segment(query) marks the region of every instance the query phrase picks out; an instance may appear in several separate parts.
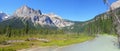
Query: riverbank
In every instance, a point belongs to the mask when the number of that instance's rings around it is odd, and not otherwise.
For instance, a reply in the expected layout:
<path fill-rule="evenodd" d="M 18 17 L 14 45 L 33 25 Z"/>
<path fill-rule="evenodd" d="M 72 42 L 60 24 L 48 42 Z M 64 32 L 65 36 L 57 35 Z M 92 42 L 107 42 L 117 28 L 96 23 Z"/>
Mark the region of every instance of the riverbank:
<path fill-rule="evenodd" d="M 23 49 L 37 47 L 50 47 L 50 49 L 54 47 L 54 48 L 57 47 L 69 45 L 83 42 L 93 39 L 94 39 L 94 36 L 90 36 L 83 34 L 59 34 L 55 35 L 40 35 L 32 36 L 28 37 L 30 36 L 24 37 L 23 38 L 21 37 L 17 38 L 19 37 L 15 38 L 16 37 L 12 38 L 14 37 L 8 39 L 8 40 L 14 40 L 12 39 L 16 40 L 20 39 L 21 40 L 25 40 L 29 38 L 40 39 L 38 40 L 34 40 L 22 42 L 16 42 L 9 44 L 9 46 L 0 45 L 0 51 L 13 51 Z M 38 41 L 41 40 L 46 40 L 49 42 L 43 41 Z M 6 40 L 7 40 L 7 38 L 5 40 L 5 38 L 4 36 L 5 41 Z"/>
<path fill-rule="evenodd" d="M 28 49 L 24 49 L 23 51 L 120 51 L 120 49 L 118 49 L 117 44 L 116 40 L 117 42 L 117 40 L 115 36 L 107 35 L 100 35 L 93 40 L 81 43 L 77 44 L 69 45 L 70 46 L 58 47 L 54 47 L 40 48 L 42 47 Z"/>
<path fill-rule="evenodd" d="M 83 43 L 73 45 L 61 48 L 59 48 L 55 51 L 120 51 L 120 49 L 118 49 L 117 44 L 117 38 L 115 36 L 107 35 L 99 35 L 99 36 L 94 39 L 94 40 Z"/>

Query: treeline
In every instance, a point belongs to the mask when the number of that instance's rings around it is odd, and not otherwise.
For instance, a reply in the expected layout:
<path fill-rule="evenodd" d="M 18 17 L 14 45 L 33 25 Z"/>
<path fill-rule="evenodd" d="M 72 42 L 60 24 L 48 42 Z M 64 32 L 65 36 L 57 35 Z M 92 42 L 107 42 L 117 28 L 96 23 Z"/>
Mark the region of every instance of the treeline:
<path fill-rule="evenodd" d="M 18 36 L 32 35 L 34 35 L 38 34 L 42 35 L 45 34 L 43 35 L 52 34 L 64 34 L 64 31 L 62 30 L 57 30 L 43 29 L 13 29 L 9 27 L 5 27 L 7 28 L 3 30 L 0 30 L 0 35 L 6 35 L 7 37 Z"/>
<path fill-rule="evenodd" d="M 97 34 L 106 33 L 111 34 L 115 34 L 115 30 L 114 19 L 113 21 L 114 18 L 110 16 L 109 16 L 106 14 L 102 14 L 97 16 L 94 18 L 94 19 L 87 22 L 86 23 L 84 26 L 84 32 L 90 34 Z"/>
<path fill-rule="evenodd" d="M 17 27 L 19 28 L 15 28 L 13 24 L 8 24 L 3 27 L 3 24 L 0 28 L 0 35 L 6 35 L 8 37 L 19 36 L 32 35 L 41 34 L 39 35 L 45 34 L 43 35 L 52 34 L 64 34 L 64 31 L 61 29 L 50 28 L 49 26 L 44 27 L 46 28 L 38 27 L 37 26 L 33 28 L 32 26 L 31 28 L 30 22 L 26 21 L 23 27 L 21 28 Z M 19 25 L 21 25 L 20 23 Z M 16 25 L 15 24 L 15 26 L 16 26 Z"/>
<path fill-rule="evenodd" d="M 18 19 L 15 18 L 1 23 L 0 26 L 0 35 L 5 35 L 9 37 L 14 36 L 21 36 L 33 34 L 33 35 L 38 34 L 62 34 L 73 33 L 82 34 L 80 33 L 85 33 L 90 35 L 95 34 L 103 34 L 101 33 L 115 34 L 116 30 L 115 31 L 114 19 L 113 21 L 114 17 L 111 16 L 106 14 L 107 13 L 103 13 L 103 14 L 97 16 L 93 19 L 86 22 L 76 22 L 75 25 L 73 25 L 69 27 L 64 27 L 63 29 L 59 29 L 55 27 L 46 26 L 42 27 L 39 26 L 41 25 L 35 26 L 33 26 L 35 25 L 30 22 L 32 21 L 27 20 L 29 21 L 23 21 L 25 22 L 21 21 L 22 20 L 18 18 Z"/>

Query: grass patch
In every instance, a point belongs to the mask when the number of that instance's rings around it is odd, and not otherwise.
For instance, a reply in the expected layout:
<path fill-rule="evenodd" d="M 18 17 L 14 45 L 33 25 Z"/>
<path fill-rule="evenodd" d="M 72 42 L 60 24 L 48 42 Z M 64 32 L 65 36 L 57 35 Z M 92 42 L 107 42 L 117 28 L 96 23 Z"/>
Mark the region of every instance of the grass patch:
<path fill-rule="evenodd" d="M 43 35 L 37 34 L 39 35 L 34 35 L 24 36 L 20 37 L 22 36 L 19 37 L 19 36 L 9 38 L 4 36 L 0 36 L 0 42 L 2 42 L 8 40 L 19 40 L 17 39 L 22 40 L 24 40 L 28 38 L 42 38 L 47 39 L 50 41 L 48 42 L 36 41 L 32 41 L 18 42 L 10 44 L 10 46 L 1 46 L 0 44 L 0 51 L 15 51 L 20 49 L 34 47 L 34 46 L 37 47 L 42 46 L 40 47 L 53 46 L 64 46 L 78 43 L 84 42 L 90 40 L 94 38 L 94 36 L 89 36 L 85 34 L 51 34 Z"/>

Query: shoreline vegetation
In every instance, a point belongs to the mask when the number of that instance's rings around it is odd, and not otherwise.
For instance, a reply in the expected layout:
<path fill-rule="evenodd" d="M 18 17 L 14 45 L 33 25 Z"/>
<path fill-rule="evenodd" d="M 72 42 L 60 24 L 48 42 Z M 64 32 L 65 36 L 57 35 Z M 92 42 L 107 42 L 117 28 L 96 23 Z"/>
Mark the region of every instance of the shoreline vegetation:
<path fill-rule="evenodd" d="M 90 36 L 86 34 L 49 34 L 45 35 L 35 34 L 36 35 L 31 35 L 21 36 L 7 37 L 5 35 L 1 35 L 0 38 L 0 51 L 16 51 L 22 49 L 36 47 L 41 47 L 56 46 L 58 47 L 65 46 L 73 44 L 80 43 L 90 40 L 91 40 L 95 38 L 95 36 Z"/>

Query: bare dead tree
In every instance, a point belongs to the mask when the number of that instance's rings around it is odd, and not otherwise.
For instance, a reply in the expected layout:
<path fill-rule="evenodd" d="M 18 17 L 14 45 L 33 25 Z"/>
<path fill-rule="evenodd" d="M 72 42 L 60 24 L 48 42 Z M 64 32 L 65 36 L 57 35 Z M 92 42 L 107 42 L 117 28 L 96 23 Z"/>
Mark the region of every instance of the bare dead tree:
<path fill-rule="evenodd" d="M 118 40 L 118 46 L 120 49 L 120 33 L 118 29 L 117 28 L 120 24 L 119 16 L 117 14 L 115 9 L 113 9 L 108 1 L 109 0 L 103 0 L 104 4 L 106 4 L 109 8 L 108 14 L 114 18 L 114 22 L 115 22 L 117 23 L 113 24 L 117 26 L 113 28 L 115 28 Z"/>

